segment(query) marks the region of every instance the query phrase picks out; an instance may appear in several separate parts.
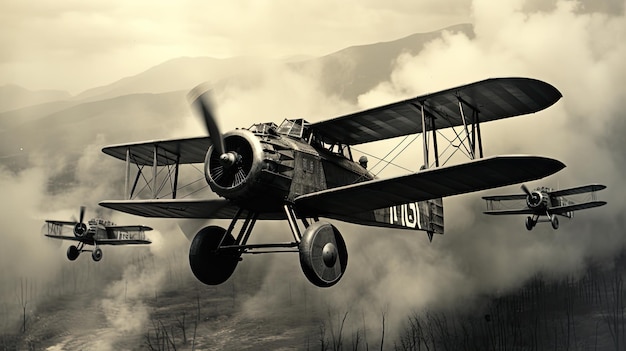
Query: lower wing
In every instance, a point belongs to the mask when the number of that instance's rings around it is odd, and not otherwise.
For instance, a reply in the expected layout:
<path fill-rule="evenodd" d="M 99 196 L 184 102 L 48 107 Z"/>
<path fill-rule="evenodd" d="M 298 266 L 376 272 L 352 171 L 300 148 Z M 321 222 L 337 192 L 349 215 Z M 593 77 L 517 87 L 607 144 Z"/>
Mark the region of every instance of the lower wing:
<path fill-rule="evenodd" d="M 548 210 L 551 214 L 561 214 L 574 211 L 592 208 L 602 206 L 606 204 L 606 201 L 590 201 L 592 202 L 579 203 L 563 206 L 553 207 Z"/>
<path fill-rule="evenodd" d="M 558 190 L 551 192 L 550 191 L 550 195 L 555 197 L 580 194 L 594 192 L 602 190 L 606 188 L 606 185 L 596 184 L 591 184 L 589 185 L 581 186 L 573 188 Z"/>
<path fill-rule="evenodd" d="M 493 210 L 485 211 L 482 213 L 489 215 L 520 215 L 518 214 L 531 215 L 536 213 L 533 210 L 526 208 L 522 209 L 515 209 L 497 210 Z"/>
<path fill-rule="evenodd" d="M 98 240 L 96 241 L 98 245 L 132 245 L 147 244 L 151 244 L 151 241 L 147 240 L 128 240 L 108 239 L 104 239 L 102 240 Z"/>
<path fill-rule="evenodd" d="M 152 228 L 147 226 L 139 225 L 127 225 L 123 226 L 107 226 L 106 228 L 107 230 L 122 231 L 138 232 L 143 231 L 150 231 L 154 229 Z"/>
<path fill-rule="evenodd" d="M 230 219 L 234 218 L 239 208 L 230 201 L 223 199 L 157 199 L 155 200 L 132 200 L 106 201 L 100 202 L 101 206 L 143 217 L 174 218 L 207 219 Z M 285 219 L 285 213 L 261 213 L 258 219 L 263 220 L 268 220 Z"/>
<path fill-rule="evenodd" d="M 51 238 L 55 239 L 68 240 L 81 242 L 85 242 L 88 241 L 83 238 L 79 238 L 74 236 L 66 236 L 49 234 L 45 234 L 45 236 Z"/>
<path fill-rule="evenodd" d="M 480 159 L 456 165 L 427 169 L 420 172 L 388 179 L 373 180 L 325 190 L 300 196 L 294 200 L 300 211 L 307 215 L 339 214 L 344 215 L 399 205 L 412 201 L 421 201 L 488 189 L 539 179 L 561 170 L 565 165 L 558 160 L 536 156 L 498 156 Z"/>

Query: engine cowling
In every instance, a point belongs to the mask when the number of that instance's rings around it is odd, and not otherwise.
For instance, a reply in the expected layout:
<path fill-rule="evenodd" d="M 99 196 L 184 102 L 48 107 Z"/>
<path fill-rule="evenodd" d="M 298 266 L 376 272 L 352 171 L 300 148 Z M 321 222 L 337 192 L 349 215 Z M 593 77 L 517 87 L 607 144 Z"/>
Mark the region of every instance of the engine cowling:
<path fill-rule="evenodd" d="M 205 159 L 205 177 L 212 190 L 219 195 L 225 198 L 235 200 L 244 199 L 251 193 L 250 189 L 254 186 L 263 166 L 263 149 L 258 138 L 248 130 L 240 129 L 228 132 L 224 136 L 225 150 L 228 158 L 232 159 L 232 163 L 226 164 L 223 163 L 224 156 L 219 154 L 212 145 L 208 150 Z"/>
<path fill-rule="evenodd" d="M 548 194 L 540 191 L 533 191 L 528 195 L 526 199 L 526 203 L 528 207 L 533 209 L 542 208 L 547 208 L 547 205 L 549 198 Z"/>

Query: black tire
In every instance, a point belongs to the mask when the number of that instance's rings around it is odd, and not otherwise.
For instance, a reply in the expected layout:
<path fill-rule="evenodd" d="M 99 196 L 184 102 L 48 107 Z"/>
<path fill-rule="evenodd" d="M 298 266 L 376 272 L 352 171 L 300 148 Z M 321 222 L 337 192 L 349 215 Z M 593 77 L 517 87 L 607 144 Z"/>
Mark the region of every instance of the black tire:
<path fill-rule="evenodd" d="M 557 230 L 559 227 L 559 221 L 556 215 L 554 215 L 551 219 L 551 224 L 554 230 Z"/>
<path fill-rule="evenodd" d="M 528 216 L 525 221 L 525 225 L 527 230 L 531 231 L 533 228 L 535 223 L 534 222 L 532 219 L 532 217 Z"/>
<path fill-rule="evenodd" d="M 217 285 L 223 283 L 228 280 L 233 273 L 240 259 L 240 253 L 236 250 L 217 250 L 221 240 L 223 245 L 233 245 L 235 240 L 232 234 L 224 235 L 227 231 L 223 228 L 218 226 L 209 226 L 200 230 L 195 236 L 191 244 L 189 254 L 189 261 L 191 269 L 196 278 L 206 285 Z"/>
<path fill-rule="evenodd" d="M 102 259 L 103 255 L 103 253 L 101 249 L 96 247 L 92 253 L 92 259 L 96 262 L 100 261 Z"/>
<path fill-rule="evenodd" d="M 67 258 L 71 261 L 72 261 L 76 260 L 80 253 L 80 252 L 76 246 L 72 245 L 69 248 L 68 246 L 67 254 Z"/>
<path fill-rule="evenodd" d="M 319 287 L 330 287 L 336 284 L 342 277 L 347 267 L 348 255 L 347 249 L 344 241 L 339 231 L 332 224 L 321 222 L 315 222 L 309 226 L 303 235 L 299 248 L 300 263 L 304 274 L 311 283 Z"/>

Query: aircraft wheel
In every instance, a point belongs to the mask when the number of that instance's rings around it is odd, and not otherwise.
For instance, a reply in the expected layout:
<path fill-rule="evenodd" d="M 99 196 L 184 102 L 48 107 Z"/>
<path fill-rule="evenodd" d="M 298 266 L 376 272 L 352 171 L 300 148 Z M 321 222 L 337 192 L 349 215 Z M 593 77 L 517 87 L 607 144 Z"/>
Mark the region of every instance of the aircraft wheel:
<path fill-rule="evenodd" d="M 96 247 L 92 253 L 92 259 L 96 262 L 100 261 L 102 258 L 103 254 L 102 250 L 98 247 L 97 248 Z"/>
<path fill-rule="evenodd" d="M 191 244 L 189 254 L 189 260 L 191 269 L 196 278 L 205 284 L 210 285 L 217 285 L 226 281 L 233 273 L 240 259 L 240 253 L 236 250 L 217 250 L 221 240 L 226 232 L 224 228 L 216 226 L 209 226 L 200 230 L 195 236 Z M 233 245 L 235 240 L 232 234 L 228 234 L 223 240 L 222 245 Z"/>
<path fill-rule="evenodd" d="M 67 254 L 67 258 L 71 261 L 72 261 L 76 260 L 80 253 L 80 252 L 76 246 L 72 245 L 69 248 L 68 246 Z"/>
<path fill-rule="evenodd" d="M 347 249 L 344 241 L 339 231 L 332 224 L 323 222 L 315 222 L 308 227 L 304 233 L 301 241 L 299 245 L 299 254 L 301 267 L 305 275 L 310 282 L 319 287 L 330 287 L 337 283 L 341 278 L 347 267 L 348 255 Z"/>
<path fill-rule="evenodd" d="M 559 221 L 556 215 L 553 215 L 551 219 L 551 224 L 554 230 L 558 229 L 559 225 Z"/>
<path fill-rule="evenodd" d="M 533 228 L 535 224 L 532 218 L 533 217 L 528 216 L 525 221 L 525 225 L 527 230 L 531 231 Z"/>

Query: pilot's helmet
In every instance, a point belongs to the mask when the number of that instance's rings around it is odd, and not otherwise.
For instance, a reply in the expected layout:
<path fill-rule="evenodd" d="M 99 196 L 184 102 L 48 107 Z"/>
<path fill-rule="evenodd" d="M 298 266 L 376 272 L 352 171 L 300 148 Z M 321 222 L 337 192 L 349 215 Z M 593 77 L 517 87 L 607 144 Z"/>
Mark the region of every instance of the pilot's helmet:
<path fill-rule="evenodd" d="M 368 160 L 368 158 L 364 155 L 360 157 L 358 161 L 360 165 L 364 168 L 367 168 Z"/>

